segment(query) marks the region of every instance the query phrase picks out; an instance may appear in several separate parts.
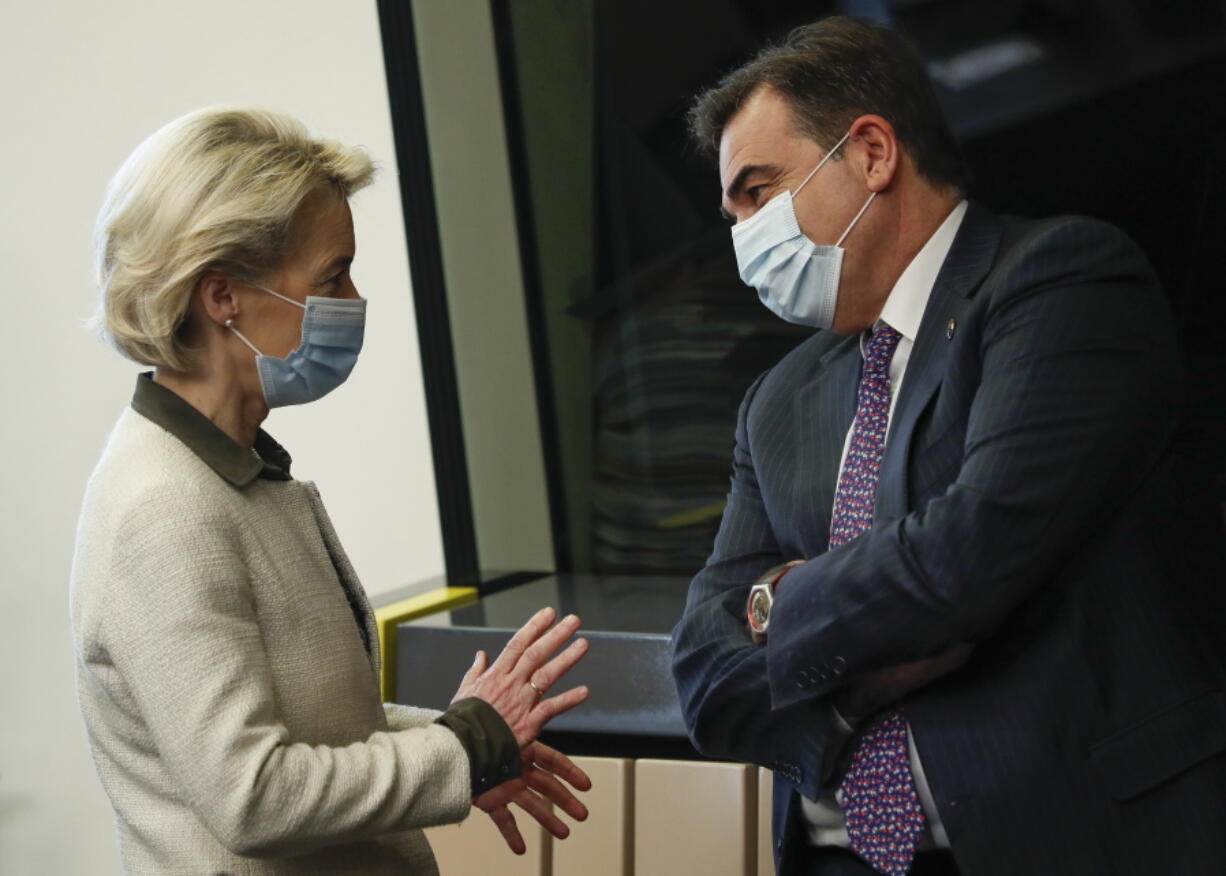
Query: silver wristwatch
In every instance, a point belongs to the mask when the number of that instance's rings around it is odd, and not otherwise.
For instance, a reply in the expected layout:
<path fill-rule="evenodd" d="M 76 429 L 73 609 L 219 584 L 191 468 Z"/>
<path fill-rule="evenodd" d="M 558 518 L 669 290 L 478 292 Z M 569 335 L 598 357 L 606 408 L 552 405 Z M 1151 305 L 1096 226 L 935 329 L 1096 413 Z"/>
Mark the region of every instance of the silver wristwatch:
<path fill-rule="evenodd" d="M 758 578 L 751 588 L 747 604 L 747 617 L 750 630 L 757 636 L 765 636 L 768 630 L 775 589 L 779 581 L 791 568 L 804 562 L 803 560 L 793 560 L 770 569 Z"/>

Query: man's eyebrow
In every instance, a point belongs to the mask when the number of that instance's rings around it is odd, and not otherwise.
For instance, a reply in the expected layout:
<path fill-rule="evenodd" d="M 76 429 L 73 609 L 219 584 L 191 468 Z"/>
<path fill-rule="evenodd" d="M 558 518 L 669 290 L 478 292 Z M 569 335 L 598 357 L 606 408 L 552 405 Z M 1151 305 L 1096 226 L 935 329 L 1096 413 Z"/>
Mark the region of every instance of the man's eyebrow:
<path fill-rule="evenodd" d="M 779 166 L 758 164 L 756 165 L 745 165 L 738 172 L 725 191 L 724 196 L 728 201 L 734 201 L 740 194 L 748 177 L 755 173 L 761 172 L 769 176 L 776 176 L 780 171 Z"/>

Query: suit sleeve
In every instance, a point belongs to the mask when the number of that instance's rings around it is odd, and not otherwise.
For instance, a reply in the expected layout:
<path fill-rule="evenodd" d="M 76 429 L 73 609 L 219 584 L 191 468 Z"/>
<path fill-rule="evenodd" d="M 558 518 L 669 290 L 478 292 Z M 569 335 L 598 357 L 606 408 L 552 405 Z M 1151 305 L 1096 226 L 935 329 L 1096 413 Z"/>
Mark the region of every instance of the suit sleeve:
<path fill-rule="evenodd" d="M 1046 230 L 1020 257 L 1001 264 L 978 294 L 988 296 L 980 343 L 981 382 L 971 404 L 960 470 L 946 493 L 904 517 L 878 522 L 870 532 L 791 571 L 773 611 L 779 618 L 766 647 L 773 703 L 778 708 L 823 695 L 863 671 L 926 657 L 957 641 L 983 641 L 1030 593 L 1052 581 L 1153 466 L 1171 440 L 1182 410 L 1182 377 L 1169 314 L 1152 271 L 1133 243 L 1116 228 L 1075 218 Z M 813 671 L 835 666 L 844 670 L 843 679 L 813 682 Z M 810 684 L 797 685 L 808 670 Z"/>
<path fill-rule="evenodd" d="M 770 768 L 811 799 L 816 798 L 836 756 L 849 735 L 849 729 L 823 699 L 806 698 L 782 709 L 773 708 L 768 680 L 765 649 L 752 643 L 747 632 L 745 607 L 750 586 L 761 573 L 783 561 L 756 484 L 747 415 L 765 374 L 749 389 L 739 411 L 730 492 L 712 555 L 691 585 L 684 613 L 672 636 L 673 672 L 690 738 L 697 749 L 708 756 L 750 762 Z"/>
<path fill-rule="evenodd" d="M 302 854 L 325 845 L 368 838 L 393 831 L 459 821 L 469 813 L 471 797 L 469 759 L 455 732 L 437 723 L 419 724 L 420 715 L 401 713 L 406 729 L 376 733 L 343 747 L 293 741 L 282 719 L 246 568 L 229 520 L 204 508 L 171 516 L 151 496 L 120 525 L 114 556 L 114 574 L 102 630 L 107 652 L 139 708 L 139 714 L 182 799 L 220 843 L 235 854 L 260 858 Z"/>
<path fill-rule="evenodd" d="M 423 708 L 395 703 L 384 702 L 383 706 L 387 722 L 390 730 L 395 731 L 427 727 L 432 724 L 444 713 L 440 710 Z"/>

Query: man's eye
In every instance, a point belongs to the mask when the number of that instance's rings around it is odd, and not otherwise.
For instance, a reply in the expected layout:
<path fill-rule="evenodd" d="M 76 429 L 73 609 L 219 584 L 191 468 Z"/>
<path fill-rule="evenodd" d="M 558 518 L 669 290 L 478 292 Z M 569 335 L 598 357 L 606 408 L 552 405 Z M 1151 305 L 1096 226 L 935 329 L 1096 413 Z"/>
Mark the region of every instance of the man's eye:
<path fill-rule="evenodd" d="M 765 188 L 763 185 L 758 185 L 747 188 L 746 192 L 753 204 L 758 204 L 760 195 Z"/>

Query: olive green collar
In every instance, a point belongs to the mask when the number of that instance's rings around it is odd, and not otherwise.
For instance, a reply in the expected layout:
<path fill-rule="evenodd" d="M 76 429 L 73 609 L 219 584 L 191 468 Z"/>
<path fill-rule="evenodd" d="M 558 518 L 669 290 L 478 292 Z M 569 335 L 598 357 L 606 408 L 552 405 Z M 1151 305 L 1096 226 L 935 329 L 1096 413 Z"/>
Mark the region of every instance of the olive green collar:
<path fill-rule="evenodd" d="M 173 391 L 154 381 L 152 371 L 139 375 L 131 405 L 135 411 L 173 434 L 219 475 L 236 487 L 245 487 L 257 478 L 280 480 L 290 480 L 291 457 L 274 439 L 261 429 L 257 433 L 253 450 L 248 450 L 235 441 L 202 413 Z"/>

